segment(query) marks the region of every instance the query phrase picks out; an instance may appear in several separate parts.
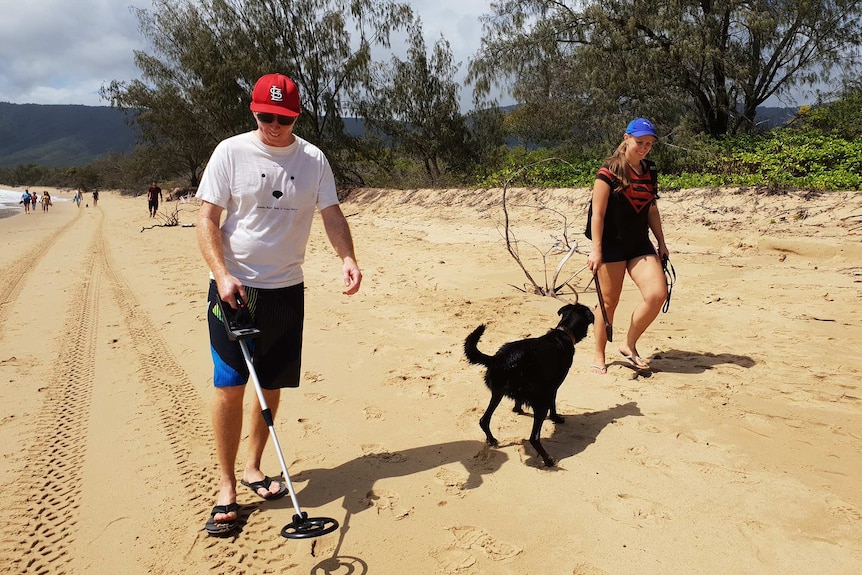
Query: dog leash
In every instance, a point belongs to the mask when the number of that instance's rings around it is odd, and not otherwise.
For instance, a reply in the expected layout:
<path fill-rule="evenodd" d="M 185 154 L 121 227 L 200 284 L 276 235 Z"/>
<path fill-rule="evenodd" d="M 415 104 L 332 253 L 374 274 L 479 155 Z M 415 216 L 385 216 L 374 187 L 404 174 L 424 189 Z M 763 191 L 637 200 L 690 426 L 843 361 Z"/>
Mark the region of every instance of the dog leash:
<path fill-rule="evenodd" d="M 602 313 L 605 325 L 606 335 L 609 342 L 613 342 L 613 328 L 608 320 L 606 310 L 598 277 L 596 273 L 594 273 L 593 278 L 595 283 L 598 300 Z"/>
<path fill-rule="evenodd" d="M 663 305 L 662 310 L 663 313 L 667 313 L 669 309 L 673 287 L 676 280 L 676 274 L 673 266 L 669 259 L 669 255 L 664 255 L 662 259 L 662 266 L 666 278 L 668 289 L 667 298 Z"/>

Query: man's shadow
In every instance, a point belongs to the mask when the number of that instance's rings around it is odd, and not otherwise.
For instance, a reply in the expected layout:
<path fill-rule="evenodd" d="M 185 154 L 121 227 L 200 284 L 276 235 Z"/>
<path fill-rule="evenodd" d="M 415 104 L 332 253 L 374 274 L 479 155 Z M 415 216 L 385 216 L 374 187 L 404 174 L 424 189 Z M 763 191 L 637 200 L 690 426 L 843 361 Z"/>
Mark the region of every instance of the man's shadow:
<path fill-rule="evenodd" d="M 728 364 L 735 365 L 745 368 L 750 368 L 756 365 L 755 360 L 748 356 L 725 353 L 718 354 L 693 352 L 682 350 L 671 349 L 654 354 L 651 358 L 651 366 L 658 372 L 686 374 L 699 374 L 710 370 L 721 364 Z"/>

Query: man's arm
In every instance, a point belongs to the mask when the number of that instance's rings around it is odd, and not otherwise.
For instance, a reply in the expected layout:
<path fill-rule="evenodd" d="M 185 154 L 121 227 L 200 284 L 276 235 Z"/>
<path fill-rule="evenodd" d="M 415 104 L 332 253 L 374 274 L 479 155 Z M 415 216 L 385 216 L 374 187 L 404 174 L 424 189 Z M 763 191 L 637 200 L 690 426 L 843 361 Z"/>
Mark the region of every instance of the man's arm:
<path fill-rule="evenodd" d="M 326 233 L 337 254 L 342 260 L 343 266 L 342 270 L 345 288 L 343 294 L 352 295 L 358 291 L 361 283 L 362 275 L 355 258 L 354 247 L 349 226 L 338 204 L 324 208 L 320 212 Z"/>
<path fill-rule="evenodd" d="M 238 307 L 233 294 L 239 294 L 242 299 L 246 301 L 246 294 L 242 283 L 228 272 L 224 259 L 222 242 L 220 230 L 220 220 L 223 208 L 208 202 L 202 201 L 198 219 L 197 230 L 198 243 L 203 256 L 215 280 L 220 298 L 234 308 Z"/>

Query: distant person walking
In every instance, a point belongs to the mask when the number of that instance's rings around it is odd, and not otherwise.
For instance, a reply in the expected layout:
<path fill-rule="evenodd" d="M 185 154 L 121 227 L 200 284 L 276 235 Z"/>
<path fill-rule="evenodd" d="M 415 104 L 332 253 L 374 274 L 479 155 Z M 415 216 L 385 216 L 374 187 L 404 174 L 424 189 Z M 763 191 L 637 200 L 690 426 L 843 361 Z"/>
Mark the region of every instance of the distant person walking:
<path fill-rule="evenodd" d="M 99 197 L 99 193 L 98 190 L 94 190 L 92 193 L 93 197 L 94 207 L 97 206 L 98 201 Z"/>
<path fill-rule="evenodd" d="M 75 200 L 74 201 L 76 206 L 81 207 L 81 203 L 83 200 L 83 194 L 81 194 L 81 190 L 75 190 L 75 197 L 71 199 Z"/>
<path fill-rule="evenodd" d="M 22 195 L 22 202 L 24 206 L 25 214 L 30 214 L 30 209 L 31 203 L 33 199 L 31 195 L 26 188 L 25 191 Z M 35 208 L 35 202 L 33 202 L 34 206 Z"/>
<path fill-rule="evenodd" d="M 160 199 L 163 199 L 162 190 L 157 184 L 157 182 L 153 181 L 151 186 L 148 190 L 147 197 L 148 195 L 148 204 L 150 217 L 154 218 L 157 212 Z"/>
<path fill-rule="evenodd" d="M 51 197 L 48 191 L 44 191 L 41 199 L 42 205 L 42 212 L 48 212 L 48 209 L 51 204 Z"/>

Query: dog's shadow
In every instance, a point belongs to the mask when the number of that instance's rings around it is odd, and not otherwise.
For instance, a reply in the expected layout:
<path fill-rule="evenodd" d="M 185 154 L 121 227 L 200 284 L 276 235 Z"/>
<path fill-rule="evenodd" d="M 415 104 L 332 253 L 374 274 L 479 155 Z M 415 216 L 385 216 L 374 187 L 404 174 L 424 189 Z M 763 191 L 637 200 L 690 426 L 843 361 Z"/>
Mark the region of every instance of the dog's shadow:
<path fill-rule="evenodd" d="M 411 475 L 451 464 L 459 464 L 452 468 L 453 488 L 463 490 L 475 489 L 483 483 L 483 476 L 498 471 L 508 457 L 505 453 L 488 447 L 484 442 L 475 440 L 464 440 L 405 449 L 392 452 L 381 451 L 361 456 L 331 468 L 320 468 L 304 469 L 293 477 L 294 481 L 309 481 L 297 494 L 297 498 L 301 505 L 319 507 L 343 498 L 343 506 L 348 514 L 354 514 L 374 506 L 374 501 L 381 495 L 375 491 L 375 484 L 381 479 Z M 290 506 L 290 500 L 284 502 L 284 506 Z"/>
<path fill-rule="evenodd" d="M 605 427 L 624 417 L 633 416 L 644 416 L 635 402 L 629 402 L 603 410 L 572 415 L 561 414 L 565 419 L 563 424 L 555 424 L 549 421 L 545 422 L 544 427 L 553 426 L 553 431 L 547 439 L 543 440 L 550 455 L 556 459 L 558 464 L 563 460 L 581 453 L 589 446 L 596 442 L 598 437 Z M 523 443 L 525 451 L 529 456 L 525 463 L 531 466 L 552 470 L 560 469 L 558 467 L 546 468 L 528 441 L 524 439 Z"/>
<path fill-rule="evenodd" d="M 725 353 L 718 354 L 693 352 L 682 350 L 671 349 L 653 354 L 651 357 L 653 369 L 660 372 L 687 374 L 699 374 L 713 369 L 717 366 L 724 364 L 736 365 L 745 368 L 750 368 L 756 365 L 755 360 L 748 356 Z"/>

